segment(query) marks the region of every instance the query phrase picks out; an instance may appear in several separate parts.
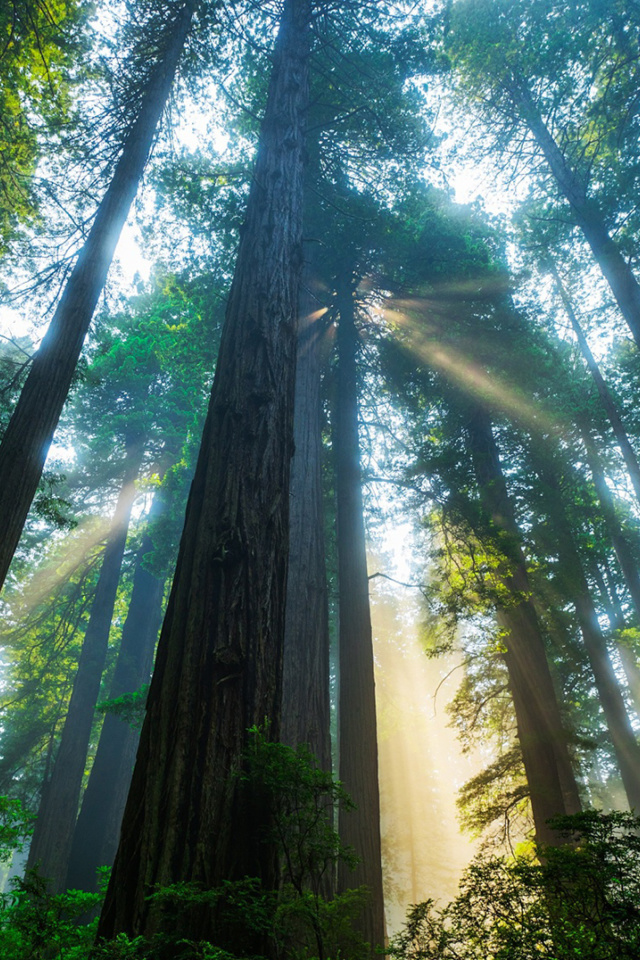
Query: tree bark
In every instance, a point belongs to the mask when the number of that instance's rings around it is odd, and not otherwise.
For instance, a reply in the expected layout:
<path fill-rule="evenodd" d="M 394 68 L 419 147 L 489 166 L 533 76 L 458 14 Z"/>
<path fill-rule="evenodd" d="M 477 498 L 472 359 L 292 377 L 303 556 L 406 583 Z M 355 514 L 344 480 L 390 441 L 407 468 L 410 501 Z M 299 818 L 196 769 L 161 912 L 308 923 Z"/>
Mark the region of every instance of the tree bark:
<path fill-rule="evenodd" d="M 518 734 L 529 788 L 537 840 L 556 845 L 559 840 L 546 821 L 557 815 L 580 811 L 580 800 L 567 745 L 567 740 L 549 666 L 539 622 L 532 600 L 525 561 L 520 544 L 520 535 L 502 471 L 489 416 L 478 406 L 467 421 L 470 451 L 484 509 L 489 518 L 501 552 L 506 554 L 506 568 L 500 577 L 511 599 L 507 605 L 497 606 L 498 622 L 503 630 L 506 662 L 516 716 Z"/>
<path fill-rule="evenodd" d="M 109 534 L 65 722 L 50 779 L 44 786 L 27 864 L 27 870 L 39 865 L 40 874 L 49 879 L 54 892 L 61 891 L 65 882 L 94 715 L 107 653 L 109 635 L 132 506 L 136 495 L 135 483 L 142 457 L 143 445 L 138 437 L 128 443 L 123 482 Z"/>
<path fill-rule="evenodd" d="M 351 811 L 339 811 L 340 839 L 353 847 L 361 861 L 353 871 L 341 862 L 338 869 L 338 887 L 340 891 L 362 885 L 368 886 L 369 898 L 361 922 L 362 933 L 373 949 L 384 944 L 384 907 L 381 860 L 380 811 L 374 669 L 361 479 L 358 425 L 357 342 L 351 274 L 345 271 L 338 284 L 338 371 L 335 440 L 339 598 L 339 738 L 340 778 L 357 808 Z"/>
<path fill-rule="evenodd" d="M 619 414 L 614 400 L 602 375 L 578 320 L 569 296 L 562 282 L 555 265 L 552 261 L 548 261 L 551 273 L 553 277 L 567 316 L 576 336 L 581 351 L 596 386 L 605 412 L 609 420 L 627 468 L 636 497 L 640 504 L 640 465 Z"/>
<path fill-rule="evenodd" d="M 270 811 L 241 776 L 250 727 L 269 719 L 273 738 L 279 734 L 288 533 L 289 470 L 292 448 L 298 290 L 301 265 L 302 196 L 311 12 L 309 0 L 286 0 L 277 42 L 257 158 L 220 347 L 218 363 L 197 467 L 191 489 L 175 578 L 161 635 L 135 769 L 125 812 L 120 843 L 99 928 L 99 936 L 112 937 L 119 933 L 150 935 L 163 923 L 146 898 L 154 887 L 183 880 L 198 882 L 209 888 L 245 875 L 261 877 L 266 887 L 276 884 L 276 850 L 264 837 Z M 220 925 L 213 909 L 184 915 L 184 933 L 191 939 L 212 938 Z"/>
<path fill-rule="evenodd" d="M 91 319 L 107 276 L 119 237 L 134 198 L 147 161 L 155 133 L 167 101 L 180 57 L 190 30 L 196 0 L 186 0 L 168 31 L 169 39 L 164 57 L 157 65 L 142 100 L 139 113 L 126 140 L 110 184 L 98 208 L 93 224 L 65 287 L 49 328 L 35 356 L 27 379 L 0 446 L 0 589 L 4 582 L 42 473 L 49 448 L 63 408 Z"/>
<path fill-rule="evenodd" d="M 307 744 L 324 770 L 331 771 L 329 677 L 329 622 L 324 537 L 324 522 L 322 476 L 322 410 L 320 393 L 322 348 L 326 330 L 323 320 L 324 311 L 317 296 L 313 266 L 313 251 L 309 251 L 301 283 L 294 419 L 294 454 L 291 467 L 289 568 L 287 585 L 283 679 L 282 741 L 292 746 Z"/>
<path fill-rule="evenodd" d="M 102 866 L 111 866 L 116 852 L 122 818 L 131 779 L 140 732 L 114 714 L 106 713 L 97 749 L 73 837 L 66 883 L 68 889 L 97 890 L 97 869 Z M 164 582 L 145 569 L 143 560 L 153 547 L 151 536 L 147 532 L 142 541 L 137 559 L 130 602 L 122 633 L 121 642 L 109 695 L 110 700 L 135 691 L 150 679 L 155 644 L 161 623 Z"/>
<path fill-rule="evenodd" d="M 614 296 L 622 314 L 629 327 L 636 342 L 640 348 L 640 287 L 631 268 L 622 255 L 608 231 L 604 217 L 595 202 L 587 196 L 586 190 L 576 174 L 570 167 L 541 116 L 526 85 L 521 82 L 514 88 L 515 96 L 521 107 L 523 117 L 542 153 L 561 191 L 573 210 L 576 222 L 590 247 L 597 263 Z"/>
<path fill-rule="evenodd" d="M 598 617 L 571 528 L 564 510 L 560 485 L 553 469 L 540 458 L 540 476 L 543 484 L 550 517 L 553 524 L 559 558 L 564 570 L 595 681 L 596 686 L 630 808 L 640 810 L 640 750 L 608 652 L 605 639 L 600 628 Z"/>

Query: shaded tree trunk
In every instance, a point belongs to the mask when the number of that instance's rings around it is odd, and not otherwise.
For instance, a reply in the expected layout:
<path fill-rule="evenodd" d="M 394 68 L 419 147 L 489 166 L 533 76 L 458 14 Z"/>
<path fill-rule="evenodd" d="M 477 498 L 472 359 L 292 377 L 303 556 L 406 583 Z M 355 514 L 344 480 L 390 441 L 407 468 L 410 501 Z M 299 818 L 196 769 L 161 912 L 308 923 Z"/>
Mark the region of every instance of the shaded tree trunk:
<path fill-rule="evenodd" d="M 107 713 L 104 722 L 73 838 L 66 884 L 69 889 L 97 890 L 97 868 L 112 865 L 118 843 L 121 822 L 131 779 L 140 732 L 115 714 Z M 131 597 L 109 694 L 109 700 L 137 690 L 150 679 L 155 644 L 161 623 L 164 582 L 145 569 L 144 559 L 154 546 L 148 532 L 142 540 L 135 568 Z"/>
<path fill-rule="evenodd" d="M 551 522 L 552 520 L 558 553 L 575 609 L 603 711 L 630 808 L 640 810 L 640 747 L 636 739 L 607 649 L 578 550 L 562 502 L 562 491 L 554 471 L 540 458 L 538 462 Z"/>
<path fill-rule="evenodd" d="M 341 862 L 338 869 L 338 887 L 340 891 L 365 884 L 370 894 L 361 923 L 363 935 L 373 948 L 383 944 L 385 931 L 381 859 L 380 810 L 374 669 L 361 479 L 358 425 L 357 334 L 354 319 L 354 302 L 350 274 L 346 273 L 338 280 L 338 370 L 335 439 L 339 597 L 339 729 L 340 778 L 357 808 L 351 812 L 340 811 L 339 826 L 341 839 L 353 847 L 361 861 L 353 871 Z"/>
<path fill-rule="evenodd" d="M 502 471 L 489 416 L 481 408 L 476 408 L 467 422 L 470 451 L 483 505 L 497 539 L 498 550 L 507 556 L 507 570 L 501 577 L 511 599 L 508 605 L 498 607 L 498 621 L 504 632 L 505 657 L 516 716 L 518 734 L 529 788 L 537 840 L 557 845 L 558 839 L 546 822 L 556 815 L 579 812 L 580 800 L 567 745 L 567 740 L 536 611 L 530 598 L 531 590 L 520 544 L 520 535 Z"/>
<path fill-rule="evenodd" d="M 179 59 L 189 33 L 196 0 L 188 0 L 180 8 L 174 23 L 167 30 L 168 41 L 164 55 L 152 75 L 141 102 L 139 113 L 126 140 L 110 184 L 100 204 L 92 226 L 65 287 L 48 330 L 35 356 L 27 379 L 0 446 L 0 589 L 4 582 L 42 473 L 51 441 L 65 403 L 88 328 L 107 276 L 119 237 L 139 185 L 155 134 L 170 92 Z"/>
<path fill-rule="evenodd" d="M 288 534 L 289 471 L 292 448 L 298 294 L 301 263 L 302 196 L 311 12 L 309 0 L 286 0 L 276 47 L 260 141 L 199 459 L 191 489 L 174 582 L 163 627 L 119 847 L 99 928 L 100 936 L 151 934 L 162 923 L 146 899 L 155 885 L 194 880 L 209 888 L 245 875 L 261 878 L 267 887 L 276 883 L 276 850 L 263 838 L 270 821 L 269 808 L 238 775 L 243 765 L 250 727 L 269 718 L 274 739 L 279 734 Z M 210 938 L 221 928 L 213 908 L 184 916 L 184 933 L 191 939 Z"/>
<path fill-rule="evenodd" d="M 65 722 L 50 779 L 44 786 L 27 864 L 28 870 L 39 864 L 40 873 L 51 881 L 51 887 L 56 892 L 62 890 L 65 882 L 94 715 L 107 653 L 109 635 L 132 506 L 136 495 L 135 483 L 142 457 L 143 446 L 140 438 L 128 442 L 123 482 L 109 534 Z"/>
<path fill-rule="evenodd" d="M 329 621 L 325 555 L 322 477 L 322 410 L 320 394 L 322 347 L 326 332 L 322 308 L 314 288 L 313 251 L 309 251 L 301 283 L 294 419 L 294 454 L 291 467 L 289 568 L 287 584 L 283 678 L 282 741 L 292 746 L 307 744 L 324 770 L 331 770 L 329 678 Z"/>
<path fill-rule="evenodd" d="M 592 251 L 595 259 L 617 302 L 621 312 L 631 331 L 636 342 L 640 347 L 640 287 L 630 266 L 620 252 L 615 242 L 609 234 L 603 214 L 594 201 L 588 197 L 584 185 L 570 167 L 541 116 L 526 85 L 521 83 L 514 87 L 515 96 L 520 105 L 524 119 L 539 147 L 562 193 L 572 208 L 576 221 Z"/>

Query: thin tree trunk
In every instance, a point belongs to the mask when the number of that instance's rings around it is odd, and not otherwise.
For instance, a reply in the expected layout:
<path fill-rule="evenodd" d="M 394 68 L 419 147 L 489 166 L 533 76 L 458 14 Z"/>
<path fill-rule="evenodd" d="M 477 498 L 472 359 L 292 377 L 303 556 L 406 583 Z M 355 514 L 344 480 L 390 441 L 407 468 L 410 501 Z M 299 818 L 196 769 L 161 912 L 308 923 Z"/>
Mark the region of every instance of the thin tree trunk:
<path fill-rule="evenodd" d="M 58 423 L 97 301 L 104 286 L 118 240 L 137 190 L 174 78 L 178 62 L 190 30 L 196 0 L 186 0 L 168 32 L 169 38 L 165 54 L 154 71 L 142 100 L 139 113 L 126 140 L 110 184 L 98 209 L 93 224 L 64 290 L 48 330 L 37 353 L 0 447 L 0 589 L 4 582 L 40 479 L 53 435 Z"/>
<path fill-rule="evenodd" d="M 468 422 L 470 449 L 482 502 L 498 537 L 500 550 L 507 554 L 508 569 L 501 577 L 511 599 L 507 605 L 498 607 L 498 621 L 504 632 L 505 657 L 516 716 L 518 734 L 529 788 L 537 840 L 556 845 L 559 838 L 548 828 L 547 821 L 557 815 L 577 812 L 580 808 L 580 800 L 567 745 L 567 740 L 550 671 L 538 617 L 530 597 L 531 591 L 517 525 L 502 471 L 489 417 L 482 409 L 476 408 Z"/>
<path fill-rule="evenodd" d="M 589 429 L 584 423 L 578 423 L 587 454 L 587 460 L 592 476 L 595 489 L 599 500 L 603 518 L 638 620 L 640 621 L 640 577 L 637 564 L 618 518 L 613 498 L 605 479 L 604 471 L 601 459 Z"/>
<path fill-rule="evenodd" d="M 619 414 L 614 400 L 602 375 L 598 365 L 591 351 L 568 294 L 562 282 L 555 265 L 552 261 L 548 260 L 549 267 L 568 318 L 576 336 L 579 346 L 588 368 L 595 383 L 604 409 L 612 428 L 627 468 L 636 497 L 640 503 L 640 465 Z"/>
<path fill-rule="evenodd" d="M 287 584 L 283 678 L 282 741 L 292 746 L 307 744 L 325 770 L 331 770 L 329 675 L 329 621 L 325 555 L 322 477 L 322 410 L 320 393 L 322 346 L 326 331 L 321 306 L 314 288 L 313 251 L 309 252 L 301 282 L 294 424 L 294 454 L 291 467 L 289 572 Z"/>
<path fill-rule="evenodd" d="M 545 496 L 554 530 L 560 561 L 564 568 L 588 657 L 591 665 L 599 697 L 630 808 L 640 810 L 640 747 L 636 739 L 607 649 L 578 550 L 563 506 L 560 485 L 552 468 L 542 458 L 538 461 L 540 468 L 540 476 L 545 488 Z"/>
<path fill-rule="evenodd" d="M 108 647 L 108 641 L 131 511 L 136 494 L 135 483 L 142 457 L 142 442 L 138 438 L 128 444 L 123 481 L 105 551 L 65 722 L 51 777 L 44 787 L 28 859 L 28 870 L 38 865 L 40 873 L 51 881 L 52 891 L 60 891 L 65 881 L 93 721 Z"/>
<path fill-rule="evenodd" d="M 131 778 L 140 732 L 118 716 L 107 713 L 104 722 L 73 838 L 66 885 L 70 889 L 97 890 L 97 868 L 112 865 L 118 843 L 121 822 Z M 144 559 L 154 547 L 151 537 L 147 532 L 142 541 L 137 559 L 130 602 L 122 633 L 121 643 L 109 694 L 109 700 L 137 690 L 150 679 L 155 644 L 161 623 L 164 582 L 145 569 Z"/>
<path fill-rule="evenodd" d="M 586 190 L 575 173 L 569 166 L 541 116 L 526 85 L 520 82 L 515 94 L 521 105 L 525 121 L 538 145 L 562 193 L 573 209 L 577 225 L 581 229 L 599 267 L 612 292 L 636 342 L 640 347 L 640 286 L 631 269 L 608 232 L 604 216 L 594 201 L 587 197 Z"/>
<path fill-rule="evenodd" d="M 341 839 L 353 847 L 361 861 L 353 871 L 341 862 L 338 869 L 338 887 L 340 891 L 365 884 L 370 895 L 361 922 L 362 933 L 372 948 L 383 945 L 385 929 L 381 858 L 380 811 L 374 669 L 362 494 L 358 427 L 357 334 L 354 319 L 354 304 L 350 273 L 345 272 L 338 286 L 338 373 L 335 438 L 339 596 L 339 736 L 340 779 L 357 807 L 350 812 L 340 811 L 339 826 Z"/>
<path fill-rule="evenodd" d="M 598 588 L 610 625 L 610 629 L 614 635 L 626 627 L 625 617 L 616 592 L 614 580 L 608 563 L 605 563 L 610 586 L 606 585 L 599 567 L 594 563 L 593 568 L 593 576 Z M 640 668 L 635 654 L 624 642 L 616 639 L 615 645 L 623 667 L 631 700 L 636 715 L 640 720 Z"/>
<path fill-rule="evenodd" d="M 298 292 L 302 255 L 301 247 L 305 120 L 307 105 L 311 9 L 309 0 L 286 0 L 276 47 L 258 155 L 230 294 L 209 410 L 189 501 L 174 583 L 161 635 L 137 760 L 125 812 L 120 843 L 99 928 L 100 936 L 151 934 L 162 923 L 146 898 L 155 886 L 186 880 L 212 887 L 237 877 L 259 876 L 268 887 L 276 883 L 276 850 L 263 837 L 270 820 L 268 805 L 256 798 L 249 784 L 239 777 L 248 743 L 248 728 L 269 718 L 273 738 L 279 734 L 288 534 L 289 467 L 292 451 Z M 211 939 L 219 925 L 213 908 L 184 916 L 185 936 Z"/>

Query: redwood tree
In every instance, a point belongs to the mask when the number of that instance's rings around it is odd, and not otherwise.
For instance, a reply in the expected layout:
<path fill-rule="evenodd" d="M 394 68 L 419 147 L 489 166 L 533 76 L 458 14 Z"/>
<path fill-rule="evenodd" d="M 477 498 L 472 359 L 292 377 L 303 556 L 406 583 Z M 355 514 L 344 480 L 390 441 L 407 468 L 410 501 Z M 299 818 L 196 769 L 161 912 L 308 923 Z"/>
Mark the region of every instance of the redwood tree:
<path fill-rule="evenodd" d="M 63 291 L 49 328 L 35 356 L 27 379 L 0 446 L 0 589 L 4 582 L 40 479 L 53 435 L 58 423 L 95 308 L 105 283 L 119 237 L 139 185 L 160 119 L 167 103 L 179 60 L 189 34 L 197 0 L 186 0 L 171 5 L 173 16 L 158 28 L 160 33 L 158 61 L 150 71 L 136 117 L 126 138 L 109 186 L 99 206 L 89 233 Z"/>
<path fill-rule="evenodd" d="M 301 248 L 305 118 L 307 106 L 311 11 L 310 0 L 286 0 L 280 25 L 255 168 L 221 342 L 218 363 L 197 467 L 191 490 L 174 583 L 162 632 L 120 843 L 99 928 L 99 935 L 150 934 L 160 923 L 147 898 L 154 886 L 187 879 L 211 887 L 234 877 L 260 876 L 267 886 L 275 884 L 275 852 L 263 836 L 269 817 L 268 805 L 258 801 L 248 783 L 240 777 L 248 739 L 248 728 L 269 718 L 272 737 L 279 733 L 288 535 L 289 466 L 291 455 L 299 276 L 302 263 Z M 211 938 L 218 925 L 214 909 L 185 919 L 187 936 Z"/>
<path fill-rule="evenodd" d="M 476 406 L 468 418 L 467 433 L 470 453 L 483 507 L 499 552 L 504 556 L 503 571 L 499 573 L 510 601 L 498 605 L 498 620 L 503 632 L 504 654 L 516 716 L 518 735 L 529 789 L 537 839 L 546 843 L 557 844 L 558 838 L 546 823 L 554 816 L 580 811 L 580 800 L 568 750 L 566 735 L 548 663 L 537 613 L 531 598 L 531 590 L 514 511 L 510 501 L 489 416 L 480 406 Z"/>
<path fill-rule="evenodd" d="M 345 864 L 339 864 L 338 885 L 341 890 L 365 884 L 369 891 L 369 899 L 363 915 L 362 930 L 365 939 L 374 947 L 384 942 L 384 904 L 382 882 L 378 764 L 374 669 L 360 463 L 360 448 L 358 432 L 357 333 L 355 325 L 352 276 L 347 272 L 339 279 L 338 298 L 338 373 L 335 439 L 339 597 L 339 738 L 340 778 L 356 806 L 354 811 L 340 813 L 339 830 L 342 841 L 353 846 L 360 862 L 353 871 Z"/>
<path fill-rule="evenodd" d="M 329 635 L 328 604 L 323 526 L 321 365 L 323 340 L 326 332 L 323 306 L 318 296 L 313 249 L 307 249 L 300 294 L 300 321 L 295 396 L 294 437 L 295 449 L 291 467 L 289 572 L 287 584 L 283 687 L 282 740 L 292 746 L 307 744 L 325 771 L 331 769 L 329 678 Z"/>
<path fill-rule="evenodd" d="M 98 582 L 58 751 L 50 778 L 44 785 L 27 864 L 28 869 L 38 866 L 41 874 L 49 880 L 54 891 L 63 890 L 71 847 L 94 715 L 107 653 L 109 635 L 131 513 L 136 494 L 135 484 L 144 451 L 143 439 L 136 433 L 127 438 L 123 481 L 104 553 Z"/>

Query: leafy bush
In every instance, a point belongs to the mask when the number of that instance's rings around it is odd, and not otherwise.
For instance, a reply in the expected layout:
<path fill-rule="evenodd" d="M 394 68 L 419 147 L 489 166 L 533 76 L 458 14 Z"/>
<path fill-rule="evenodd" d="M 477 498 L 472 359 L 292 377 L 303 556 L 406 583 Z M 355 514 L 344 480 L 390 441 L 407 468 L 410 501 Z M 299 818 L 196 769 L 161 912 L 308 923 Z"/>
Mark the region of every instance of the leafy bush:
<path fill-rule="evenodd" d="M 604 814 L 588 811 L 574 816 L 558 818 L 551 823 L 565 842 L 558 846 L 536 847 L 536 856 L 478 858 L 465 872 L 458 897 L 442 910 L 437 910 L 432 900 L 411 907 L 405 928 L 391 942 L 388 953 L 395 960 L 535 960 L 636 960 L 640 955 L 640 819 L 625 813 Z"/>

